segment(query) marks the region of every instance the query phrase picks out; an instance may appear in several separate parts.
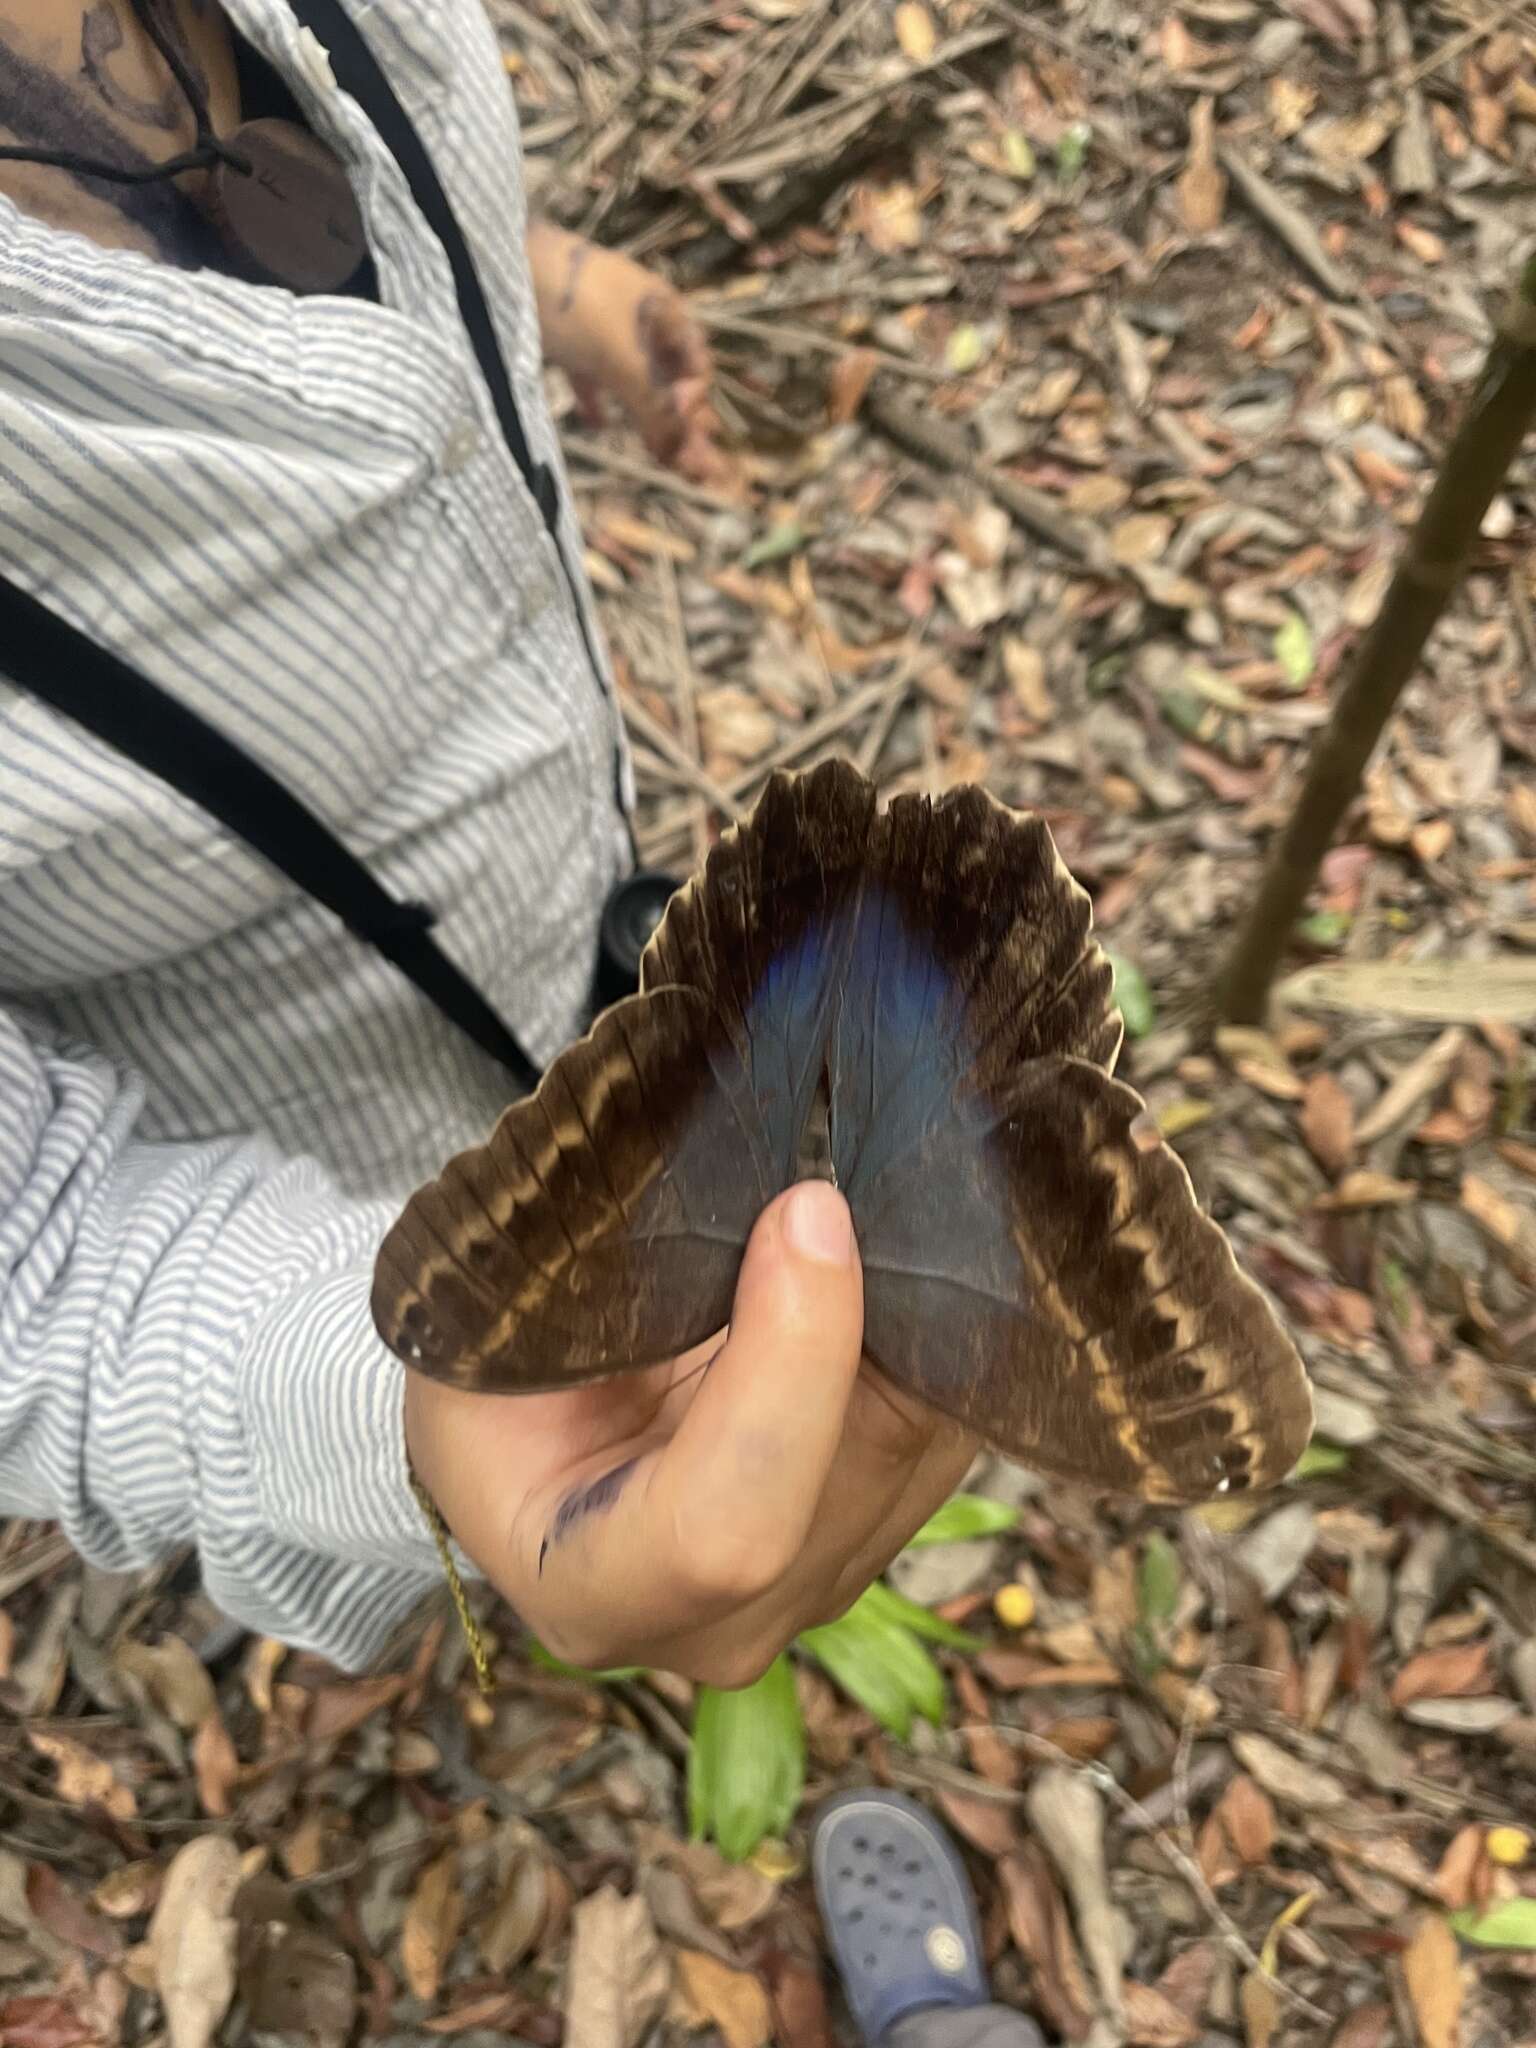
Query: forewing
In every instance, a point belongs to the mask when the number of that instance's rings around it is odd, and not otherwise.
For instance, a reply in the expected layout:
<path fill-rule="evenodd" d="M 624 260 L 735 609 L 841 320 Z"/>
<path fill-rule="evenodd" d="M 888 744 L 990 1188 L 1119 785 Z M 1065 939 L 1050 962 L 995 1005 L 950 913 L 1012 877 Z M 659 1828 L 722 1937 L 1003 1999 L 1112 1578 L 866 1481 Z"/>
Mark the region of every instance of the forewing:
<path fill-rule="evenodd" d="M 414 1196 L 386 1238 L 377 1261 L 371 1307 L 383 1340 L 408 1364 L 434 1378 L 479 1390 L 513 1392 L 558 1388 L 673 1357 L 726 1323 L 742 1250 L 757 1213 L 778 1189 L 765 1165 L 775 1150 L 740 1059 L 697 990 L 664 989 L 616 1005 L 552 1065 L 536 1093 L 507 1109 L 487 1144 L 461 1154 Z"/>

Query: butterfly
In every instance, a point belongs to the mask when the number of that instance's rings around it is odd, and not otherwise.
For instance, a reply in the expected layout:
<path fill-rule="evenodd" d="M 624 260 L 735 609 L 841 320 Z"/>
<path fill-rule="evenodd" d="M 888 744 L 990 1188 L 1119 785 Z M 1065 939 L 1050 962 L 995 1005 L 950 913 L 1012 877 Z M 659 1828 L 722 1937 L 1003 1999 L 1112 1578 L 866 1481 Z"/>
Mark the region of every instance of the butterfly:
<path fill-rule="evenodd" d="M 411 1198 L 378 1253 L 371 1307 L 382 1338 L 409 1367 L 464 1388 L 506 1393 L 560 1389 L 676 1357 L 727 1324 L 745 1240 L 764 1205 L 809 1172 L 831 1177 L 849 1201 L 864 1271 L 866 1358 L 888 1381 L 1022 1463 L 1087 1486 L 1175 1504 L 1280 1481 L 1305 1447 L 1312 1419 L 1308 1382 L 1296 1351 L 1210 1218 L 1139 1096 L 1112 1077 L 1122 1031 L 1086 896 L 1064 867 L 1045 824 L 971 786 L 889 802 L 849 765 L 832 761 L 805 775 L 775 774 L 749 818 L 726 833 L 668 907 L 643 956 L 640 993 L 616 1004 L 550 1066 L 536 1093 L 508 1107 L 485 1145 L 462 1153 Z"/>

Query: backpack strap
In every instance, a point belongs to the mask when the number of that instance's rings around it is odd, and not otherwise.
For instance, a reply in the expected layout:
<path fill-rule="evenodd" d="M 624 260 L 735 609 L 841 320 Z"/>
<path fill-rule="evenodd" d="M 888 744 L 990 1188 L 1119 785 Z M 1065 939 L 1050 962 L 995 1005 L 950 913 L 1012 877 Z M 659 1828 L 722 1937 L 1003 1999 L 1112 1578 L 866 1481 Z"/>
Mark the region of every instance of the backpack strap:
<path fill-rule="evenodd" d="M 0 660 L 9 679 L 193 801 L 397 967 L 446 1017 L 507 1068 L 524 1092 L 536 1087 L 539 1071 L 510 1028 L 430 935 L 437 914 L 427 905 L 394 898 L 318 816 L 265 767 L 195 711 L 115 654 L 99 646 L 0 573 Z"/>

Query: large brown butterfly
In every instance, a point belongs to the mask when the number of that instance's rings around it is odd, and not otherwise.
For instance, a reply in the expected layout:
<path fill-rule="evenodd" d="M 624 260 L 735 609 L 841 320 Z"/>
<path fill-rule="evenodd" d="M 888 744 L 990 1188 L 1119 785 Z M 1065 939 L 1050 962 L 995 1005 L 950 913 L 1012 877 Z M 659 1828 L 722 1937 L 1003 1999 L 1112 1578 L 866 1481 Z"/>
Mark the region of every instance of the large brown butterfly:
<path fill-rule="evenodd" d="M 409 1201 L 377 1258 L 372 1313 L 387 1344 L 414 1369 L 466 1388 L 509 1393 L 560 1388 L 673 1358 L 726 1324 L 744 1243 L 763 1205 L 805 1172 L 829 1174 L 849 1199 L 864 1268 L 867 1358 L 892 1382 L 1017 1459 L 1060 1477 L 1169 1503 L 1282 1480 L 1307 1442 L 1312 1405 L 1302 1364 L 1134 1092 L 1109 1077 L 1122 1035 L 1085 895 L 1063 867 L 1045 825 L 971 786 L 878 809 L 874 787 L 847 765 L 832 762 L 803 777 L 775 775 L 748 822 L 728 832 L 669 906 L 644 955 L 640 994 L 614 1006 L 551 1066 L 536 1094 L 507 1109 L 486 1145 L 460 1155 Z"/>

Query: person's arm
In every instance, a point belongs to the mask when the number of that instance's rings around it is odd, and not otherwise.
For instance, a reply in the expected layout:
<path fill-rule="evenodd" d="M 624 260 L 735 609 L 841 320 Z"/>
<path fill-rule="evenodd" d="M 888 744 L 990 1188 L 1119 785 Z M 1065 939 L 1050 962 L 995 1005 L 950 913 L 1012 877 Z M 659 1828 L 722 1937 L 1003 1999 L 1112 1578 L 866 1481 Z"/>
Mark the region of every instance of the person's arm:
<path fill-rule="evenodd" d="M 377 1339 L 367 1308 L 375 1249 L 393 1214 L 390 1203 L 345 1199 L 313 1161 L 286 1158 L 260 1137 L 175 1145 L 135 1139 L 142 1086 L 84 1047 L 55 1048 L 0 1009 L 0 1512 L 58 1519 L 81 1553 L 107 1569 L 141 1566 L 188 1542 L 197 1544 L 208 1594 L 237 1621 L 353 1668 L 366 1664 L 437 1574 L 436 1555 L 408 1483 L 402 1423 L 403 1370 Z"/>

